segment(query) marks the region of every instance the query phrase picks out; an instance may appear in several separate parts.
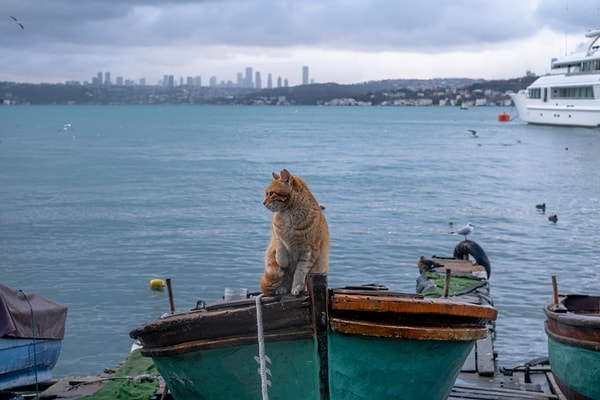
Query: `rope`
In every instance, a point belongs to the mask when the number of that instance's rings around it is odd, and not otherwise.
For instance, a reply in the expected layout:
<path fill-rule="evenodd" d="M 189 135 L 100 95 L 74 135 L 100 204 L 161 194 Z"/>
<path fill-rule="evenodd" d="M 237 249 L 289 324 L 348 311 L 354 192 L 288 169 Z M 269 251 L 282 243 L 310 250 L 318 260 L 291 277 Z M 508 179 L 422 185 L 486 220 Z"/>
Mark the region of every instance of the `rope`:
<path fill-rule="evenodd" d="M 35 329 L 35 324 L 33 308 L 31 303 L 27 295 L 20 289 L 19 290 L 23 295 L 29 306 L 31 314 L 32 330 L 32 335 L 33 357 L 33 368 L 35 376 L 35 385 L 36 399 L 40 400 L 39 399 L 38 373 L 37 372 L 37 352 L 36 348 Z"/>
<path fill-rule="evenodd" d="M 270 370 L 266 368 L 266 364 L 267 360 L 270 364 L 270 359 L 265 355 L 264 342 L 264 334 L 262 317 L 261 300 L 264 294 L 261 294 L 256 297 L 257 325 L 257 334 L 258 338 L 259 354 L 258 359 L 255 357 L 259 364 L 259 372 L 261 379 L 261 384 L 262 400 L 268 400 L 268 387 L 272 383 L 267 379 L 267 374 L 271 375 L 270 374 Z"/>

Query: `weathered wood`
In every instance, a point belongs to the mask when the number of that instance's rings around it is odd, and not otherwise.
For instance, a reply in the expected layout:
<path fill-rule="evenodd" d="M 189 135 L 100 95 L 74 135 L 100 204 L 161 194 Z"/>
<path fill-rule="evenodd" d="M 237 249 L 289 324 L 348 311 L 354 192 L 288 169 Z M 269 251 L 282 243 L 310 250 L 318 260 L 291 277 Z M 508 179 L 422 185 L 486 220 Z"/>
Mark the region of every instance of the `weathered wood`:
<path fill-rule="evenodd" d="M 546 319 L 545 324 L 545 330 L 549 337 L 559 342 L 573 346 L 590 349 L 596 351 L 600 351 L 600 297 L 596 296 L 574 295 L 567 295 L 565 296 L 559 296 L 558 305 L 562 305 L 562 309 L 558 309 L 554 299 L 547 302 L 545 308 Z"/>
<path fill-rule="evenodd" d="M 129 333 L 132 338 L 138 338 L 143 346 L 147 348 L 156 348 L 164 346 L 172 346 L 176 344 L 223 338 L 243 337 L 249 335 L 256 337 L 257 330 L 256 319 L 256 309 L 253 299 L 248 302 L 236 302 L 223 306 L 171 315 L 165 318 L 150 322 Z M 292 297 L 277 299 L 266 299 L 262 306 L 263 322 L 265 333 L 280 330 L 296 330 L 301 331 L 307 327 L 312 329 L 310 310 L 310 299 L 306 296 L 298 298 Z"/>
<path fill-rule="evenodd" d="M 493 376 L 495 372 L 494 350 L 493 349 L 492 339 L 490 335 L 487 335 L 485 338 L 481 339 L 476 342 L 477 370 L 478 374 L 482 376 Z"/>
<path fill-rule="evenodd" d="M 456 326 L 448 327 L 440 326 L 434 327 L 412 326 L 402 326 L 391 324 L 379 323 L 371 321 L 357 321 L 331 317 L 330 324 L 336 332 L 359 335 L 422 340 L 472 340 L 484 338 L 487 333 L 487 328 L 483 326 Z"/>
<path fill-rule="evenodd" d="M 369 295 L 361 294 L 339 293 L 334 290 L 331 302 L 332 311 L 338 310 L 365 311 L 372 313 L 393 313 L 412 314 L 420 316 L 427 315 L 443 315 L 479 319 L 477 318 L 492 320 L 496 318 L 497 314 L 497 310 L 491 307 L 472 304 L 444 299 L 429 299 L 409 298 Z"/>
<path fill-rule="evenodd" d="M 461 372 L 476 372 L 477 367 L 476 364 L 476 344 L 471 350 L 461 369 Z"/>
<path fill-rule="evenodd" d="M 454 272 L 460 273 L 473 272 L 477 272 L 481 271 L 485 273 L 485 269 L 482 265 L 475 264 L 468 260 L 457 259 L 449 258 L 442 258 L 433 256 L 433 260 L 442 265 L 433 269 L 438 272 L 443 272 L 447 269 L 451 269 L 453 273 Z"/>

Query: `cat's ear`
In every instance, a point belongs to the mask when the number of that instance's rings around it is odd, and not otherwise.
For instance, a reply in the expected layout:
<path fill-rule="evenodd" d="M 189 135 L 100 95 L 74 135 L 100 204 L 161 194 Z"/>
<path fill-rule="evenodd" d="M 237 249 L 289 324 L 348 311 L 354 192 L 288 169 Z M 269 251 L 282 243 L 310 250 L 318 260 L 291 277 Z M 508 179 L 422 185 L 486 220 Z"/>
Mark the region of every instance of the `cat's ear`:
<path fill-rule="evenodd" d="M 284 168 L 281 172 L 281 179 L 284 183 L 289 184 L 291 180 L 291 174 L 285 169 Z"/>
<path fill-rule="evenodd" d="M 273 175 L 274 180 L 276 180 L 280 179 L 280 176 L 274 172 L 272 172 L 272 177 Z"/>

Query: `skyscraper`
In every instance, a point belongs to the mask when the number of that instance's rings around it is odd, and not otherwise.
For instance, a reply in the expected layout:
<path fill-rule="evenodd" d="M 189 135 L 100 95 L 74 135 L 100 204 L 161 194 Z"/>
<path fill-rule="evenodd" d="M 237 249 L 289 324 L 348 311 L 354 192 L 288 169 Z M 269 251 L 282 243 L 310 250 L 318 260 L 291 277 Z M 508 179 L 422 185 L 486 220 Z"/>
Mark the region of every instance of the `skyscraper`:
<path fill-rule="evenodd" d="M 302 69 L 302 85 L 308 85 L 309 83 L 309 67 L 307 66 L 303 66 Z"/>
<path fill-rule="evenodd" d="M 253 82 L 253 76 L 252 78 L 253 71 L 252 67 L 246 67 L 245 72 L 245 78 L 244 87 L 248 88 L 252 88 L 254 87 Z"/>
<path fill-rule="evenodd" d="M 262 90 L 262 83 L 261 74 L 258 70 L 255 74 L 255 88 L 260 90 L 261 88 Z"/>

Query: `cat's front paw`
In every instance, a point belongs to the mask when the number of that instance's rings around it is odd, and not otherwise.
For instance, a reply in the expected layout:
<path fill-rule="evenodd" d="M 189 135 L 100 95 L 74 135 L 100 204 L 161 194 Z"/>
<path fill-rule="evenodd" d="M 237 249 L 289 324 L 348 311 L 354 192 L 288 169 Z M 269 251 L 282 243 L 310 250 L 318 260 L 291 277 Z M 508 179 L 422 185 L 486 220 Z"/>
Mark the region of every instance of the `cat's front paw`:
<path fill-rule="evenodd" d="M 282 286 L 281 286 L 277 288 L 275 292 L 276 295 L 284 295 L 288 293 L 289 291 L 286 287 Z"/>
<path fill-rule="evenodd" d="M 301 284 L 294 286 L 291 291 L 291 294 L 294 296 L 298 296 L 305 292 L 306 290 L 306 285 L 299 285 Z"/>

